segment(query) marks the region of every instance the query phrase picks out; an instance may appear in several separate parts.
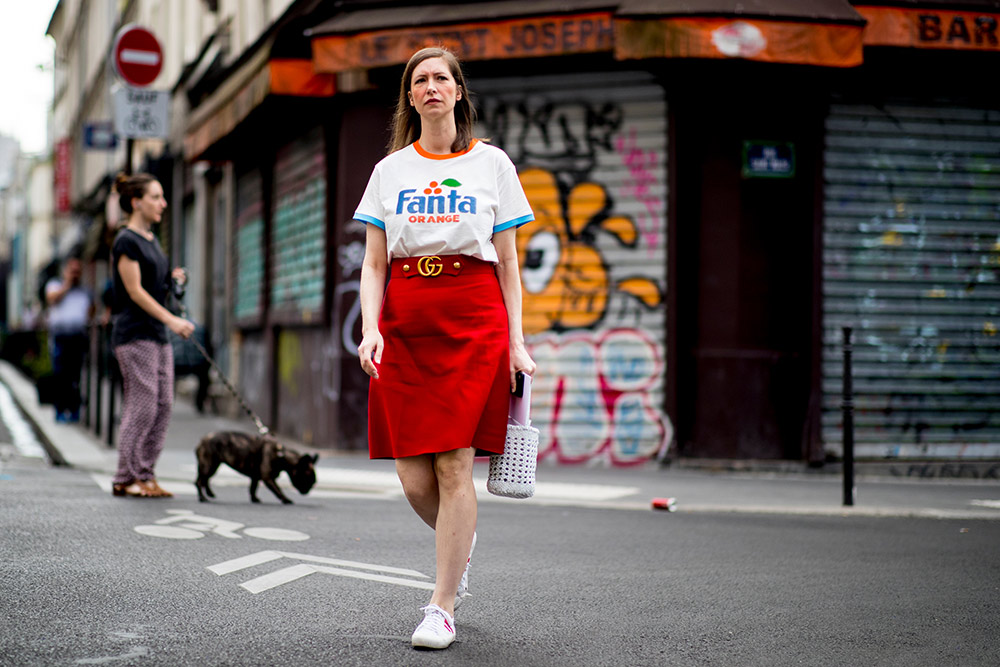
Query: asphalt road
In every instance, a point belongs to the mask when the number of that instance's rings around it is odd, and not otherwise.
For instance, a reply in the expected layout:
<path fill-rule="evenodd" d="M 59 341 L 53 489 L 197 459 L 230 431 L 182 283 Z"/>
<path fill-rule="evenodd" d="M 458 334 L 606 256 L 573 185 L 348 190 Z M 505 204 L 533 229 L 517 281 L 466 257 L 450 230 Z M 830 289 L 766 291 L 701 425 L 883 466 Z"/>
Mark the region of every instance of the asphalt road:
<path fill-rule="evenodd" d="M 1000 521 L 658 512 L 484 503 L 480 506 L 479 539 L 471 574 L 472 599 L 457 614 L 458 642 L 443 653 L 417 652 L 408 645 L 434 574 L 433 538 L 401 499 L 349 494 L 339 497 L 296 497 L 297 505 L 284 507 L 265 495 L 263 505 L 250 505 L 244 488 L 220 487 L 218 502 L 200 504 L 190 495 L 169 500 L 114 498 L 87 474 L 16 455 L 4 465 L 0 483 L 0 665 L 425 665 L 1000 665 L 1000 560 Z"/>

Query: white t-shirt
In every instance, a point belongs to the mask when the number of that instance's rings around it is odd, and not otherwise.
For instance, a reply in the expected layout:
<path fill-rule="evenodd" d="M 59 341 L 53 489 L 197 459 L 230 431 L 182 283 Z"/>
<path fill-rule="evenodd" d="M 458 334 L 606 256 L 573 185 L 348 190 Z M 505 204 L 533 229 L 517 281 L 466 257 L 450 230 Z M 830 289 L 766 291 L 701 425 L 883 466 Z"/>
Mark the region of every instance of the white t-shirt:
<path fill-rule="evenodd" d="M 416 142 L 383 158 L 374 169 L 363 197 L 354 215 L 354 219 L 377 226 L 386 232 L 388 259 L 416 256 L 462 254 L 497 263 L 498 257 L 492 239 L 493 233 L 532 222 L 534 216 L 517 176 L 515 167 L 504 151 L 481 141 L 475 141 L 465 153 L 438 155 L 427 153 Z"/>

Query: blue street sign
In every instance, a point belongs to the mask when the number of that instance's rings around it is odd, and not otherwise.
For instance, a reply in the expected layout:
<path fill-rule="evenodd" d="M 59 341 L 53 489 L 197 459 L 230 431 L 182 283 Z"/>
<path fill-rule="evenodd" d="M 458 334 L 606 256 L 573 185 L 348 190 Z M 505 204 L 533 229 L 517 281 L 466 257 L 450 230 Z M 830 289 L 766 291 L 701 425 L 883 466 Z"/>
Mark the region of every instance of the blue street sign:
<path fill-rule="evenodd" d="M 743 154 L 742 177 L 747 178 L 791 178 L 795 176 L 796 170 L 794 144 L 782 142 L 756 141 L 743 141 Z"/>
<path fill-rule="evenodd" d="M 85 149 L 94 150 L 114 150 L 117 146 L 118 138 L 114 131 L 113 125 L 111 121 L 102 121 L 84 124 L 83 141 L 83 145 Z"/>

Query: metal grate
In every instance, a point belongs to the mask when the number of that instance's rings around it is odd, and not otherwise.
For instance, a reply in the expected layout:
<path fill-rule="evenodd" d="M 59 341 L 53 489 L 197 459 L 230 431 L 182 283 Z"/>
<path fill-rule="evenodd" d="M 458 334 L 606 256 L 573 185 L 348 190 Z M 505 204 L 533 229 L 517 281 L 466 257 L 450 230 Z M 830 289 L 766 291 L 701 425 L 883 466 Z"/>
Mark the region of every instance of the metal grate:
<path fill-rule="evenodd" d="M 855 435 L 858 456 L 943 459 L 1000 457 L 1000 152 L 1000 111 L 946 106 L 884 106 L 834 104 L 826 123 L 824 245 L 823 436 L 827 452 L 840 452 L 841 325 L 855 327 L 854 382 L 856 402 Z"/>
<path fill-rule="evenodd" d="M 524 325 L 531 350 L 539 367 L 532 394 L 532 418 L 541 431 L 540 455 L 566 462 L 600 461 L 623 465 L 647 461 L 673 433 L 664 411 L 666 290 L 667 118 L 663 89 L 648 74 L 620 72 L 547 76 L 471 82 L 479 94 L 480 132 L 509 153 L 516 166 L 537 219 L 518 232 L 524 303 Z"/>

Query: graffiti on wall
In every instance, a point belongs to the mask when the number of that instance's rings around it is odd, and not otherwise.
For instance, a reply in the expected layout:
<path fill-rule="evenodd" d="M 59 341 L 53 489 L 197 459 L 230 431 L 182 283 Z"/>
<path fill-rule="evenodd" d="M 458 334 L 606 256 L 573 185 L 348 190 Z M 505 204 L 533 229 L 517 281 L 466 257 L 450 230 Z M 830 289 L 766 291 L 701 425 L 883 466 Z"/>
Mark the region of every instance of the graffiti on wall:
<path fill-rule="evenodd" d="M 632 465 L 646 461 L 673 438 L 673 428 L 656 397 L 663 395 L 655 389 L 662 385 L 665 366 L 662 355 L 662 346 L 639 329 L 611 329 L 600 332 L 578 332 L 543 335 L 532 340 L 531 352 L 539 368 L 533 383 L 532 409 L 533 419 L 540 427 L 539 458 L 551 457 L 561 463 L 580 463 L 601 460 L 614 465 Z"/>
<path fill-rule="evenodd" d="M 655 193 L 659 184 L 656 180 L 657 165 L 662 158 L 655 150 L 647 150 L 640 147 L 636 130 L 632 127 L 628 132 L 617 136 L 614 143 L 616 151 L 628 169 L 631 181 L 623 187 L 622 195 L 633 198 L 643 205 L 635 216 L 638 230 L 650 255 L 654 254 L 662 231 L 666 213 L 663 199 Z"/>
<path fill-rule="evenodd" d="M 612 294 L 616 291 L 633 297 L 651 309 L 663 303 L 660 289 L 654 280 L 641 276 L 631 276 L 612 282 L 607 260 L 592 241 L 597 233 L 608 233 L 623 246 L 636 248 L 637 230 L 633 221 L 625 217 L 605 215 L 609 202 L 605 189 L 597 183 L 585 182 L 572 186 L 563 207 L 555 176 L 547 170 L 529 168 L 521 171 L 520 179 L 536 217 L 536 221 L 519 234 L 517 241 L 523 288 L 524 326 L 526 334 L 594 327 L 603 320 Z"/>
<path fill-rule="evenodd" d="M 643 142 L 633 106 L 598 100 L 559 101 L 540 95 L 514 100 L 491 98 L 484 105 L 482 116 L 487 135 L 511 156 L 537 220 L 518 231 L 517 243 L 523 290 L 523 324 L 530 352 L 539 365 L 533 385 L 532 418 L 541 431 L 540 456 L 564 463 L 602 462 L 613 465 L 632 465 L 647 461 L 670 444 L 674 429 L 663 409 L 665 370 L 665 323 L 664 296 L 666 215 L 664 134 L 665 128 Z M 653 113 L 665 118 L 665 108 L 660 101 Z"/>

